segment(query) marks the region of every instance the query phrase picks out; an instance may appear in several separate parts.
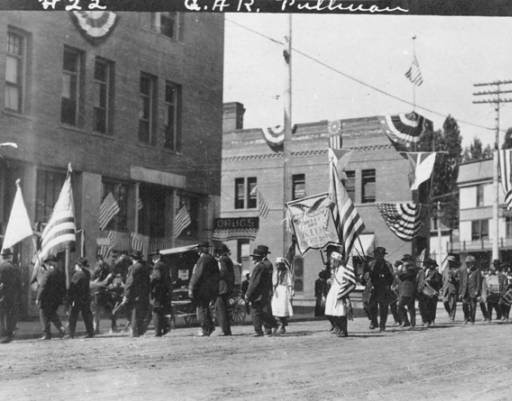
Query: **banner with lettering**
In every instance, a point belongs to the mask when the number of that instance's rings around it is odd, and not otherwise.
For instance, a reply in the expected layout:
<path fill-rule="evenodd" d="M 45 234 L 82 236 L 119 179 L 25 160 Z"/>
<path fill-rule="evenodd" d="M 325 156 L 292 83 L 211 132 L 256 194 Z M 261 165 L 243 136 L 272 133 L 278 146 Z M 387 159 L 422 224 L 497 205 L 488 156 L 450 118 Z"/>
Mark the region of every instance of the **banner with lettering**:
<path fill-rule="evenodd" d="M 289 220 L 297 239 L 297 243 L 300 253 L 304 254 L 310 249 L 320 249 L 331 243 L 338 243 L 338 237 L 334 223 L 332 208 L 333 204 L 327 193 L 316 195 L 311 196 L 287 203 L 289 214 Z"/>

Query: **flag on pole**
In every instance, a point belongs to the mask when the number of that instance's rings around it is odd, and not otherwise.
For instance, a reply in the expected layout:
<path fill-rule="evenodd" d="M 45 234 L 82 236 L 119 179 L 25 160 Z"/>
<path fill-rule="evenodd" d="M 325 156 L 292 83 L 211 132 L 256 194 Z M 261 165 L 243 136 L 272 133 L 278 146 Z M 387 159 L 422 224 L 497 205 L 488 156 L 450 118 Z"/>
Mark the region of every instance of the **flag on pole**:
<path fill-rule="evenodd" d="M 6 228 L 2 246 L 2 250 L 10 248 L 24 239 L 33 235 L 33 231 L 31 225 L 27 210 L 24 202 L 20 185 L 20 181 L 19 179 L 15 181 L 17 189 Z"/>
<path fill-rule="evenodd" d="M 130 243 L 132 250 L 137 251 L 141 251 L 142 253 L 144 246 L 144 236 L 141 235 L 137 233 L 130 233 Z"/>
<path fill-rule="evenodd" d="M 337 295 L 337 299 L 342 299 L 351 293 L 356 287 L 356 283 L 355 272 L 353 266 L 347 263 L 344 265 L 340 265 L 339 268 L 341 270 L 335 278 L 338 282 L 339 287 Z"/>
<path fill-rule="evenodd" d="M 76 229 L 74 215 L 74 206 L 71 182 L 71 170 L 69 166 L 67 176 L 65 180 L 51 216 L 41 236 L 41 249 L 39 255 L 39 260 L 44 261 L 49 255 L 53 255 L 58 253 L 65 249 L 65 247 L 71 243 L 76 241 Z"/>
<path fill-rule="evenodd" d="M 396 203 L 379 203 L 377 206 L 384 220 L 391 231 L 400 238 L 406 241 L 411 241 L 419 232 L 423 224 L 421 217 L 421 205 L 414 202 L 398 202 Z"/>
<path fill-rule="evenodd" d="M 501 180 L 502 187 L 505 195 L 505 203 L 508 210 L 512 209 L 512 177 L 511 173 L 512 169 L 512 162 L 511 155 L 512 149 L 505 149 L 497 151 L 494 156 L 497 156 L 500 170 Z"/>
<path fill-rule="evenodd" d="M 411 83 L 417 86 L 421 86 L 423 82 L 423 79 L 418 60 L 417 59 L 416 55 L 414 55 L 413 58 L 411 65 L 407 71 L 406 70 L 405 76 L 409 79 Z"/>
<path fill-rule="evenodd" d="M 258 201 L 259 215 L 264 218 L 267 218 L 270 210 L 269 207 L 268 203 L 259 190 L 256 190 L 257 192 Z"/>
<path fill-rule="evenodd" d="M 355 241 L 358 236 L 365 228 L 364 224 L 353 203 L 341 182 L 334 162 L 335 156 L 330 148 L 329 150 L 329 195 L 334 205 L 333 210 L 334 223 L 338 234 L 339 241 L 344 244 L 345 254 L 348 259 Z"/>
<path fill-rule="evenodd" d="M 111 220 L 120 210 L 119 204 L 118 203 L 111 192 L 109 192 L 100 205 L 99 210 L 99 214 L 98 221 L 100 230 L 103 231 Z"/>
<path fill-rule="evenodd" d="M 185 205 L 183 205 L 179 210 L 175 216 L 174 221 L 174 237 L 177 238 L 182 232 L 185 228 L 191 224 L 191 218 L 189 214 Z"/>
<path fill-rule="evenodd" d="M 143 205 L 142 201 L 138 196 L 136 203 L 136 207 L 138 211 L 139 209 L 139 212 L 142 208 L 143 210 Z"/>
<path fill-rule="evenodd" d="M 436 152 L 419 152 L 417 153 L 407 153 L 408 158 L 410 166 L 410 172 L 409 179 L 411 187 L 409 188 L 412 190 L 417 190 L 422 183 L 430 179 L 433 171 L 436 157 Z"/>
<path fill-rule="evenodd" d="M 343 182 L 347 180 L 347 176 L 346 175 L 345 170 L 350 161 L 353 152 L 348 150 L 336 149 L 331 147 L 331 151 L 329 153 L 329 160 L 333 162 L 335 166 L 341 180 Z"/>

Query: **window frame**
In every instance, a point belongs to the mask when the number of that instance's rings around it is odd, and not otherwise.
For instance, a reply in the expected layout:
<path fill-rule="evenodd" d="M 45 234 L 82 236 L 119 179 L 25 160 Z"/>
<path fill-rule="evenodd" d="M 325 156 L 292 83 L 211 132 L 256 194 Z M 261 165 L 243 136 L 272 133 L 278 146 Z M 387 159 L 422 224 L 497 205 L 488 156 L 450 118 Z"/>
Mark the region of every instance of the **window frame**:
<path fill-rule="evenodd" d="M 361 179 L 361 203 L 375 203 L 377 199 L 376 194 L 376 169 L 363 169 Z M 365 186 L 372 183 L 374 184 L 374 192 L 373 197 L 367 195 L 365 188 Z"/>
<path fill-rule="evenodd" d="M 485 206 L 485 188 L 484 184 L 479 184 L 477 185 L 476 186 L 476 207 L 480 207 Z"/>
<path fill-rule="evenodd" d="M 164 147 L 179 153 L 182 147 L 181 122 L 181 85 L 171 81 L 165 81 L 165 91 L 164 96 L 166 112 L 166 119 L 164 129 L 165 135 Z M 169 87 L 173 87 L 174 91 L 173 102 L 170 102 L 167 96 Z M 173 110 L 173 114 L 172 135 L 170 135 L 170 114 L 169 110 L 172 106 Z"/>
<path fill-rule="evenodd" d="M 60 119 L 61 123 L 73 126 L 78 127 L 80 122 L 80 112 L 82 105 L 81 99 L 83 91 L 83 76 L 84 70 L 83 66 L 84 60 L 84 52 L 70 46 L 64 45 L 63 55 L 62 72 L 61 95 L 61 114 Z M 66 76 L 75 77 L 75 90 L 74 103 L 75 101 L 74 110 L 74 117 L 73 122 L 66 120 L 63 115 L 64 99 L 72 101 L 74 99 L 68 99 L 63 97 L 64 83 L 64 77 Z M 65 63 L 65 52 L 73 53 L 76 57 L 76 71 L 66 70 L 64 65 Z M 69 82 L 73 82 L 71 78 Z"/>
<path fill-rule="evenodd" d="M 245 177 L 237 177 L 234 181 L 234 209 L 245 209 Z"/>
<path fill-rule="evenodd" d="M 356 200 L 356 171 L 354 170 L 346 170 L 345 173 L 347 179 L 344 186 L 347 193 L 352 201 L 355 202 Z"/>
<path fill-rule="evenodd" d="M 4 86 L 4 109 L 21 114 L 25 112 L 26 106 L 25 94 L 26 94 L 28 54 L 28 35 L 20 30 L 12 27 L 8 27 L 7 34 L 7 42 L 5 68 Z M 16 66 L 17 82 L 16 83 L 12 82 L 7 79 L 7 58 L 12 58 L 16 60 L 17 64 Z M 13 108 L 7 105 L 6 102 L 8 97 L 7 94 L 8 88 L 17 88 L 18 97 L 17 108 Z M 11 35 L 17 37 L 19 40 L 19 45 L 20 49 L 18 54 L 10 51 L 10 39 Z"/>
<path fill-rule="evenodd" d="M 254 209 L 258 208 L 258 198 L 255 189 L 257 186 L 257 177 L 247 177 L 246 182 L 246 197 L 247 195 L 246 208 L 249 209 Z"/>
<path fill-rule="evenodd" d="M 293 174 L 292 177 L 292 192 L 291 196 L 292 200 L 296 200 L 304 197 L 307 196 L 306 187 L 306 175 L 301 173 L 302 174 Z M 299 185 L 303 185 L 303 196 L 297 196 L 297 188 Z"/>
<path fill-rule="evenodd" d="M 98 92 L 99 93 L 95 93 L 95 98 L 93 104 L 93 132 L 105 135 L 113 135 L 112 116 L 114 77 L 114 63 L 111 61 L 101 57 L 96 57 L 95 60 L 93 77 L 95 88 Z M 103 132 L 97 129 L 96 114 L 96 109 L 100 109 L 104 111 L 105 129 Z M 106 68 L 105 77 L 105 81 L 100 80 L 96 77 L 97 65 L 101 64 Z M 104 107 L 101 106 L 101 101 L 98 102 L 101 93 L 100 88 L 96 89 L 99 86 L 104 86 L 105 90 L 105 94 Z"/>
<path fill-rule="evenodd" d="M 162 12 L 152 12 L 152 27 L 155 31 L 169 39 L 173 41 L 182 41 L 183 31 L 183 13 L 174 11 L 166 11 Z M 172 31 L 170 35 L 164 31 L 164 24 L 162 24 L 162 18 L 166 18 L 173 21 L 173 27 Z"/>
<path fill-rule="evenodd" d="M 154 134 L 156 123 L 157 85 L 157 78 L 149 73 L 141 72 L 139 79 L 139 98 L 142 102 L 139 103 L 140 109 L 139 108 L 138 139 L 139 142 L 145 144 L 150 145 L 154 144 Z M 141 123 L 147 123 L 148 127 L 147 140 L 141 137 Z M 149 103 L 148 107 L 149 115 L 147 120 L 143 118 L 144 110 L 145 108 L 143 103 L 144 99 L 148 99 Z M 147 94 L 142 92 L 142 83 L 143 79 L 147 79 L 149 83 L 149 93 Z"/>
<path fill-rule="evenodd" d="M 489 240 L 489 220 L 487 219 L 480 219 L 478 220 L 472 220 L 471 223 L 471 240 L 474 241 L 480 241 Z M 487 228 L 484 232 L 483 228 L 485 227 Z M 477 229 L 475 231 L 475 225 Z"/>

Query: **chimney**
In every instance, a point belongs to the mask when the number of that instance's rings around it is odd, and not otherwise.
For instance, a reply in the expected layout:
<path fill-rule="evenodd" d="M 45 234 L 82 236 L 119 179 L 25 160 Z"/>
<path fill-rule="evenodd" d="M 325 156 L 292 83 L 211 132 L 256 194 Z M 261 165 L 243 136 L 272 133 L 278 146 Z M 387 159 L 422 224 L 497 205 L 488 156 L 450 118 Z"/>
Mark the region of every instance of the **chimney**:
<path fill-rule="evenodd" d="M 243 129 L 243 118 L 245 111 L 243 104 L 238 102 L 223 103 L 223 132 L 227 132 L 239 129 Z"/>

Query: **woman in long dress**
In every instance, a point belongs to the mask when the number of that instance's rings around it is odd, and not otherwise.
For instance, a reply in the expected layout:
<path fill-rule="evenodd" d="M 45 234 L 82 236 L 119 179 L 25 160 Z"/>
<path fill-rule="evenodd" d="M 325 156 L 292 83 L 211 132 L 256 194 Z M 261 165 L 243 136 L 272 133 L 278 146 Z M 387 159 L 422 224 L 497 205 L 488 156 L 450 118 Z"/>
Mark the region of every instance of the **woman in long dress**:
<path fill-rule="evenodd" d="M 343 276 L 342 255 L 337 252 L 331 252 L 331 262 L 332 284 L 326 297 L 325 314 L 330 321 L 334 328 L 333 333 L 340 337 L 345 337 L 348 335 L 347 324 L 347 318 L 350 312 L 351 307 L 349 295 L 339 298 L 339 292 L 345 280 Z"/>
<path fill-rule="evenodd" d="M 285 258 L 280 257 L 275 260 L 275 269 L 273 273 L 273 294 L 271 304 L 272 313 L 280 323 L 279 334 L 284 334 L 286 331 L 286 327 L 288 324 L 288 318 L 293 316 L 293 310 L 291 302 L 294 294 L 293 285 L 293 277 L 289 263 Z"/>

